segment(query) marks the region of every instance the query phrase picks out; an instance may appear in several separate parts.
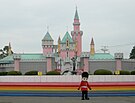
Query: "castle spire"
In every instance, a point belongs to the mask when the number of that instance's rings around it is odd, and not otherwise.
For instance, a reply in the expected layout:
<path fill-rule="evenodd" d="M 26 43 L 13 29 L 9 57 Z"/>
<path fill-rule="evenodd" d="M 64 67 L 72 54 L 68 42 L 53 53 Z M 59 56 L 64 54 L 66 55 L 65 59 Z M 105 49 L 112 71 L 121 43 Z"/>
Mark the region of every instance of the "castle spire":
<path fill-rule="evenodd" d="M 94 45 L 94 41 L 92 36 L 91 45 Z"/>
<path fill-rule="evenodd" d="M 93 55 L 95 54 L 95 49 L 93 37 L 92 36 L 90 47 L 90 54 Z"/>
<path fill-rule="evenodd" d="M 75 14 L 74 19 L 79 20 L 78 11 L 77 12 L 77 8 L 76 6 L 76 10 Z"/>

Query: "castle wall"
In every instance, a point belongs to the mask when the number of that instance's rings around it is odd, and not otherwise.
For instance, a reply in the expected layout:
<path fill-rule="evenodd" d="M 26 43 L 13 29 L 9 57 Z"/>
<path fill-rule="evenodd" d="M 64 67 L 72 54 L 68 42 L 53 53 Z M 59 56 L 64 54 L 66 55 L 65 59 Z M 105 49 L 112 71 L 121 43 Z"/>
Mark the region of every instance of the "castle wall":
<path fill-rule="evenodd" d="M 44 75 L 46 73 L 47 69 L 47 63 L 44 61 L 21 61 L 20 64 L 20 70 L 23 74 L 29 71 L 34 71 L 32 70 L 41 71 Z"/>
<path fill-rule="evenodd" d="M 4 65 L 0 65 L 0 72 L 7 72 L 15 70 L 14 69 L 14 64 L 2 64 Z"/>
<path fill-rule="evenodd" d="M 64 60 L 67 56 L 71 58 L 75 56 L 75 55 L 74 51 L 69 51 L 71 50 L 67 51 L 62 51 L 61 50 L 60 55 Z M 68 55 L 67 53 L 68 51 Z"/>
<path fill-rule="evenodd" d="M 13 82 L 17 82 L 32 83 L 33 85 L 33 82 L 37 84 L 35 85 L 42 83 L 59 83 L 61 84 L 63 82 L 69 84 L 74 83 L 72 82 L 78 83 L 75 85 L 79 85 L 78 84 L 81 80 L 82 79 L 80 75 L 70 75 L 66 76 L 66 75 L 61 76 L 57 75 L 58 76 L 54 75 L 52 76 L 0 76 L 0 81 L 3 85 L 3 81 L 5 83 Z M 129 83 L 130 83 L 131 86 L 133 82 L 134 84 L 135 82 L 135 75 L 116 75 L 118 76 L 114 75 L 90 75 L 88 79 L 88 82 L 91 82 L 89 83 L 93 82 L 96 84 L 98 84 L 94 82 L 98 82 L 101 84 L 99 85 L 103 85 L 104 81 L 105 83 L 109 82 L 108 83 L 112 82 L 111 84 L 111 86 L 113 82 L 114 83 L 118 82 L 119 85 L 121 81 L 121 83 L 124 82 L 125 86 L 126 85 Z M 125 83 L 125 82 L 129 82 L 128 83 Z"/>
<path fill-rule="evenodd" d="M 127 60 L 122 60 L 122 70 L 132 71 L 135 70 L 135 60 L 131 60 L 129 59 Z"/>
<path fill-rule="evenodd" d="M 115 60 L 90 60 L 89 63 L 89 71 L 92 75 L 93 74 L 95 70 L 102 69 L 106 69 L 111 71 L 114 72 L 116 67 Z"/>
<path fill-rule="evenodd" d="M 29 71 L 35 70 L 40 71 L 42 71 L 44 75 L 47 72 L 47 62 L 45 61 L 39 60 L 35 61 L 31 61 L 27 60 L 28 61 L 20 61 L 20 68 L 19 68 L 20 70 L 23 74 Z M 105 69 L 110 70 L 113 72 L 115 71 L 116 65 L 116 60 L 89 60 L 88 63 L 88 71 L 92 74 L 93 74 L 95 70 L 101 69 Z M 122 60 L 121 65 L 121 69 L 124 70 L 131 71 L 135 70 L 135 60 L 131 60 L 127 59 L 128 60 Z M 8 64 L 6 65 L 1 65 L 0 68 L 0 72 L 11 71 L 15 70 L 14 69 L 14 65 L 12 64 Z M 51 61 L 49 62 L 53 64 L 52 65 L 50 64 L 48 64 L 48 65 L 53 67 L 49 69 L 56 69 L 55 66 L 56 68 L 56 64 L 54 64 L 56 62 L 53 60 Z M 68 69 L 72 69 L 72 64 L 69 65 L 71 66 L 67 66 L 64 68 L 61 69 L 66 69 L 67 67 L 71 67 Z M 85 62 L 83 61 L 85 60 L 81 61 L 81 62 Z M 51 58 L 49 59 L 51 60 Z M 84 68 L 83 66 L 82 68 Z"/>
<path fill-rule="evenodd" d="M 52 59 L 51 58 L 47 58 L 47 72 L 52 71 Z"/>
<path fill-rule="evenodd" d="M 5 68 L 6 73 L 7 72 L 12 71 L 14 71 L 14 67 L 9 67 Z"/>
<path fill-rule="evenodd" d="M 65 51 L 61 51 L 60 54 L 60 58 L 61 56 L 63 60 L 64 59 L 67 57 L 67 52 Z"/>
<path fill-rule="evenodd" d="M 0 72 L 5 72 L 14 71 L 14 67 L 0 67 Z"/>

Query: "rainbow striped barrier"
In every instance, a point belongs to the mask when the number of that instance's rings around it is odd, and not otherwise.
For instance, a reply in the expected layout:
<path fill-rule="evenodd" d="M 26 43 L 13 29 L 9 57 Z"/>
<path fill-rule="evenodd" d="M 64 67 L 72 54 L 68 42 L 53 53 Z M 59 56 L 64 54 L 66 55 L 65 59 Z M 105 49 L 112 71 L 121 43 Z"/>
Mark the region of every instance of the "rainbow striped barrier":
<path fill-rule="evenodd" d="M 29 82 L 1 82 L 0 85 L 0 96 L 38 96 L 55 97 L 76 97 L 81 96 L 81 91 L 78 91 L 77 89 L 79 85 L 79 82 L 41 82 L 37 83 Z M 89 96 L 135 96 L 135 82 L 93 82 L 88 84 L 92 85 L 91 86 L 92 90 L 90 91 L 89 92 Z"/>

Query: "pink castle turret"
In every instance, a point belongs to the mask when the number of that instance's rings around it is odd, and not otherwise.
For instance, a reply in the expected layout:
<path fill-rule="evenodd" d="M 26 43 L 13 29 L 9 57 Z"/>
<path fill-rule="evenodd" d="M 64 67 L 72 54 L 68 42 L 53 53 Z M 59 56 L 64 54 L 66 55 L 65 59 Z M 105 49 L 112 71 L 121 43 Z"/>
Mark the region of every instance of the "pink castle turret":
<path fill-rule="evenodd" d="M 52 56 L 54 45 L 53 43 L 54 41 L 48 31 L 42 40 L 42 41 L 43 55 L 46 56 L 47 60 L 47 72 L 52 70 L 52 57 L 51 59 Z"/>
<path fill-rule="evenodd" d="M 49 33 L 48 31 L 42 40 L 43 53 L 44 55 L 51 54 L 53 51 L 53 43 L 54 41 Z"/>
<path fill-rule="evenodd" d="M 78 13 L 76 8 L 75 16 L 74 17 L 74 21 L 73 25 L 74 29 L 75 30 L 71 31 L 72 38 L 75 43 L 76 41 L 77 49 L 77 56 L 80 56 L 82 51 L 82 37 L 83 33 L 84 32 L 80 31 L 80 25 Z"/>

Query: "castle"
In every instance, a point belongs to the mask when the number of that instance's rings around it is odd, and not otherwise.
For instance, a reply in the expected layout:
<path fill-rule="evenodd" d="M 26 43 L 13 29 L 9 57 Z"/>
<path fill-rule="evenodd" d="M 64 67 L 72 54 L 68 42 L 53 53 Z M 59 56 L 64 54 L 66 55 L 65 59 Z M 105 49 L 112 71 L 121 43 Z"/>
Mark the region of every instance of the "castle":
<path fill-rule="evenodd" d="M 67 71 L 75 71 L 79 74 L 83 71 L 87 71 L 92 74 L 95 70 L 100 69 L 107 69 L 112 71 L 113 72 L 117 70 L 126 70 L 131 71 L 135 69 L 135 60 L 125 59 L 123 57 L 123 53 L 115 53 L 113 57 L 110 53 L 96 53 L 95 50 L 95 46 L 93 38 L 91 39 L 90 46 L 90 51 L 86 52 L 82 52 L 82 41 L 83 31 L 80 30 L 80 24 L 79 17 L 77 9 L 76 9 L 74 18 L 73 27 L 73 31 L 71 31 L 71 34 L 67 31 L 62 39 L 59 36 L 57 45 L 54 44 L 54 40 L 53 39 L 48 31 L 47 32 L 42 40 L 42 43 L 43 53 L 17 53 L 12 54 L 10 53 L 11 47 L 9 46 L 10 47 L 8 56 L 0 60 L 0 72 L 5 71 L 10 71 L 14 70 L 16 71 L 20 71 L 23 73 L 30 71 L 35 70 L 42 72 L 44 74 L 49 71 L 56 70 L 58 70 L 62 72 Z"/>

